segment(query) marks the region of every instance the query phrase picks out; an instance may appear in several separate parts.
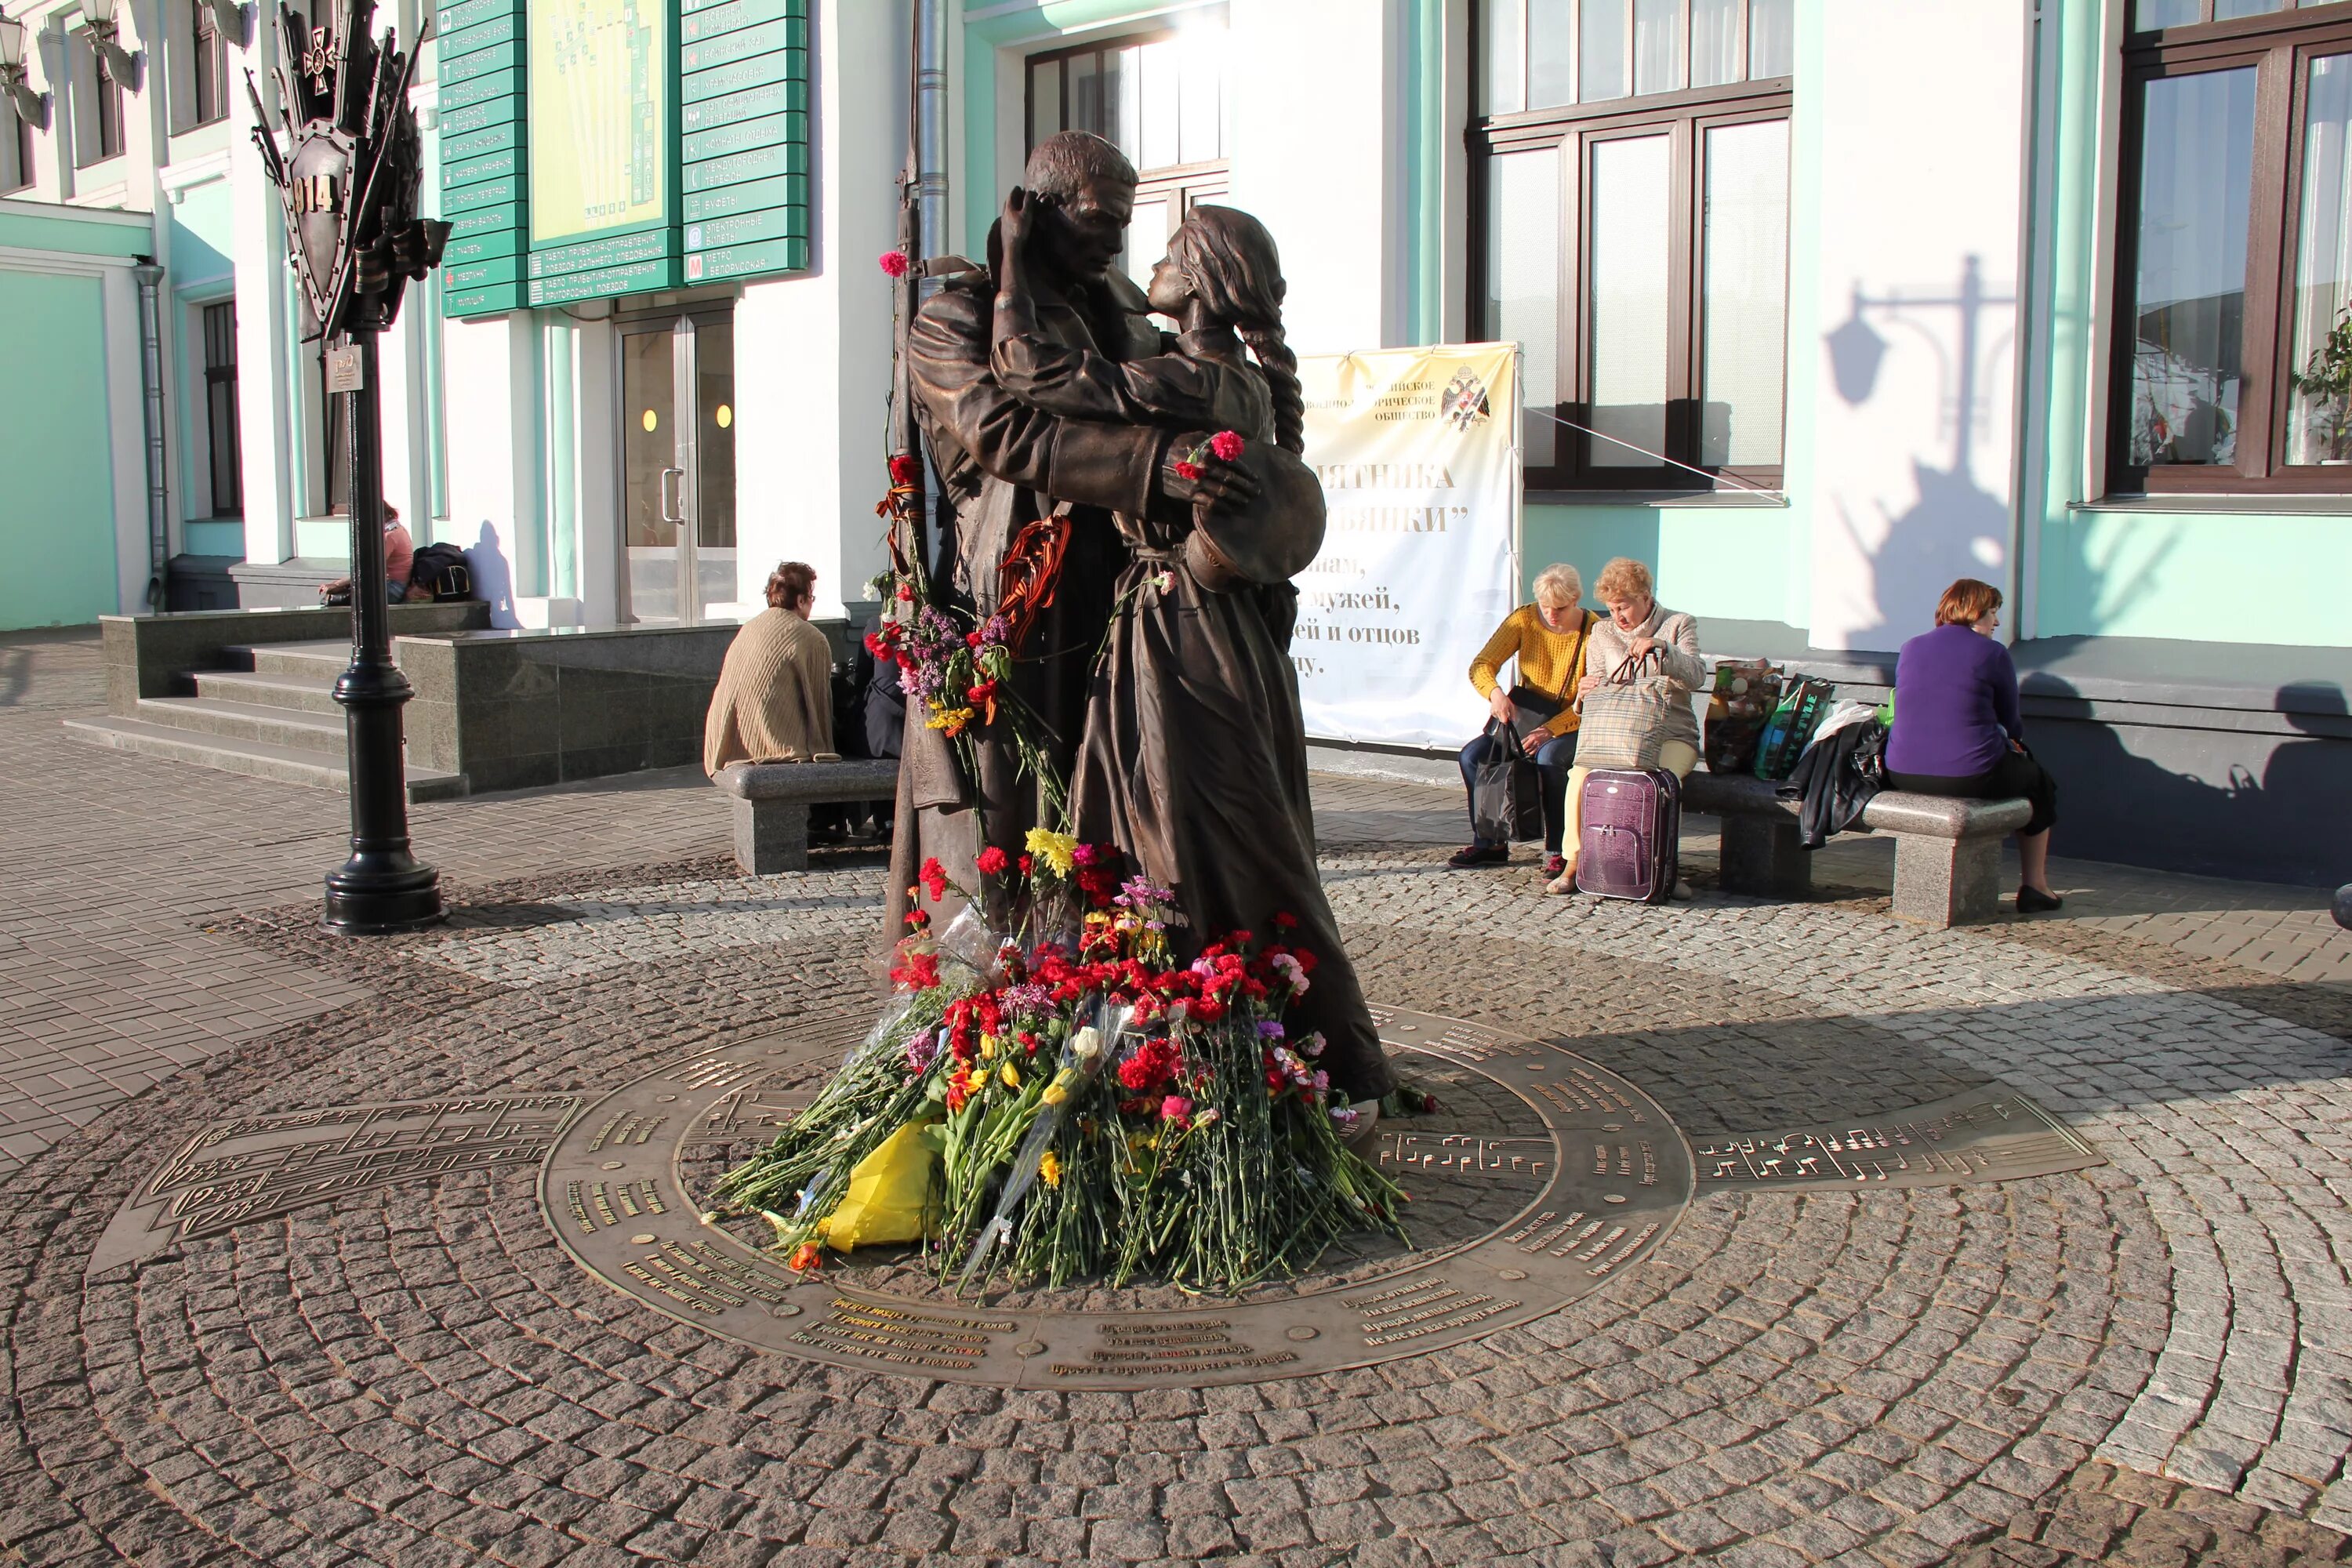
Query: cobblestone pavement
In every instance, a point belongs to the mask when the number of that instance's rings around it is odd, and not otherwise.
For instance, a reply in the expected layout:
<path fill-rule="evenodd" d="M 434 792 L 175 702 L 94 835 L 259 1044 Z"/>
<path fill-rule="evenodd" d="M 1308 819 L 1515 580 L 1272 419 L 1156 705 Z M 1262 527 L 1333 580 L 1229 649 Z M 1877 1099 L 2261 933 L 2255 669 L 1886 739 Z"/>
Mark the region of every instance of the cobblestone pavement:
<path fill-rule="evenodd" d="M 1379 999 L 1547 1036 L 1642 1084 L 1693 1139 L 1864 1116 L 2001 1080 L 2063 1115 L 2109 1163 L 2074 1174 L 1958 1188 L 1706 1193 L 1660 1249 L 1561 1311 L 1464 1348 L 1327 1377 L 1138 1394 L 1020 1393 L 830 1370 L 736 1345 L 654 1315 L 577 1269 L 541 1220 L 529 1172 L 494 1169 L 353 1193 L 91 1274 L 91 1247 L 135 1184 L 178 1142 L 229 1115 L 459 1092 L 595 1089 L 869 996 L 878 857 L 841 856 L 802 876 L 737 878 L 711 791 L 671 778 L 421 809 L 418 837 L 462 901 L 451 928 L 380 942 L 337 942 L 315 928 L 316 878 L 332 859 L 342 800 L 70 744 L 56 719 L 96 701 L 87 638 L 0 642 L 0 978 L 6 1090 L 27 1109 L 0 1201 L 0 1558 L 27 1562 L 514 1563 L 1037 1562 L 2005 1563 L 2347 1561 L 2352 1518 L 2352 999 L 2330 941 L 2303 945 L 2315 895 L 2063 866 L 2073 918 L 1929 933 L 1888 920 L 1873 844 L 1827 850 L 1815 900 L 1777 907 L 1718 896 L 1697 853 L 1695 900 L 1657 910 L 1533 896 L 1533 868 L 1446 872 L 1460 805 L 1441 790 L 1322 780 L 1327 882 L 1370 988 Z M 127 1063 L 79 1100 L 56 1065 L 93 1046 Z M 2232 915 L 2281 933 L 2215 952 Z"/>

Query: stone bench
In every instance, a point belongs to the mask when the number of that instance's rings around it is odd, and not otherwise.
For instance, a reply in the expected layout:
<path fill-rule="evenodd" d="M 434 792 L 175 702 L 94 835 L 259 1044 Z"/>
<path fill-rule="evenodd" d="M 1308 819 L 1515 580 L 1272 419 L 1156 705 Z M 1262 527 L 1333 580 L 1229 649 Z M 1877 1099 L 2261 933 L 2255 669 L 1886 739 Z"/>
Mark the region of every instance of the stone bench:
<path fill-rule="evenodd" d="M 1863 826 L 1894 837 L 1897 847 L 1892 910 L 1897 917 L 1939 928 L 1989 921 L 1996 915 L 2000 894 L 2000 844 L 2030 819 L 2031 805 L 2022 799 L 1976 801 L 1885 790 L 1864 806 Z M 1685 782 L 1682 798 L 1685 809 L 1720 816 L 1723 824 L 1720 861 L 1721 886 L 1727 891 L 1766 897 L 1801 897 L 1810 885 L 1811 856 L 1801 846 L 1798 801 L 1780 798 L 1777 784 L 1748 775 L 1694 772 Z"/>
<path fill-rule="evenodd" d="M 894 759 L 795 763 L 735 763 L 720 770 L 712 782 L 732 800 L 734 849 L 739 865 L 748 874 L 765 875 L 808 868 L 808 814 L 811 805 L 890 800 L 896 796 L 898 763 Z"/>

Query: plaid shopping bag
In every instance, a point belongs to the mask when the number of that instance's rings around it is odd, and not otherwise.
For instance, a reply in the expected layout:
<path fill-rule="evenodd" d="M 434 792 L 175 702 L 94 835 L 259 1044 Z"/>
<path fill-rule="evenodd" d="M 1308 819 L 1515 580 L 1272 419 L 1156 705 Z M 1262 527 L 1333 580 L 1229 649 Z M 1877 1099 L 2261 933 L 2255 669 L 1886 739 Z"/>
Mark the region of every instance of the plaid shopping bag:
<path fill-rule="evenodd" d="M 1576 761 L 1580 766 L 1617 770 L 1644 770 L 1657 767 L 1672 712 L 1682 702 L 1647 675 L 1663 673 L 1664 655 L 1654 647 L 1647 654 L 1624 658 L 1606 679 L 1582 698 Z"/>

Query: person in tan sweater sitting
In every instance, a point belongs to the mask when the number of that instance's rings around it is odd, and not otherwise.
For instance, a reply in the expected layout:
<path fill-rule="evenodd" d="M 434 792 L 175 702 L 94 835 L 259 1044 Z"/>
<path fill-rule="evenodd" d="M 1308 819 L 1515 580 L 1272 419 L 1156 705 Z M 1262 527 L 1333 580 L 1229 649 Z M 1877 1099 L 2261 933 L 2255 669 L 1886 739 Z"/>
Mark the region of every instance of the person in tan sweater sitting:
<path fill-rule="evenodd" d="M 764 595 L 770 607 L 743 625 L 729 647 L 707 717 L 704 758 L 706 773 L 713 774 L 733 762 L 838 761 L 833 740 L 830 644 L 807 618 L 814 604 L 814 569 L 800 562 L 785 562 L 770 575 Z"/>

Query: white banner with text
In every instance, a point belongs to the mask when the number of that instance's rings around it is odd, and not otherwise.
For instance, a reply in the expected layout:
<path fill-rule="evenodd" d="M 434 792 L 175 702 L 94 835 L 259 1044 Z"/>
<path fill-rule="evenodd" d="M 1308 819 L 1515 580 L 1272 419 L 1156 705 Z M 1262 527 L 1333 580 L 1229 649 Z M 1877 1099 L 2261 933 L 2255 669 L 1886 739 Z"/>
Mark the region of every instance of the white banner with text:
<path fill-rule="evenodd" d="M 1302 596 L 1292 653 L 1298 672 L 1306 731 L 1310 737 L 1391 744 L 1458 746 L 1476 731 L 1484 710 L 1467 679 L 1468 665 L 1517 600 L 1521 495 L 1517 344 L 1480 344 L 1410 348 L 1302 358 L 1298 365 L 1305 395 L 1305 458 L 1318 471 L 1328 505 L 1328 527 L 1320 554 L 1296 580 Z"/>

